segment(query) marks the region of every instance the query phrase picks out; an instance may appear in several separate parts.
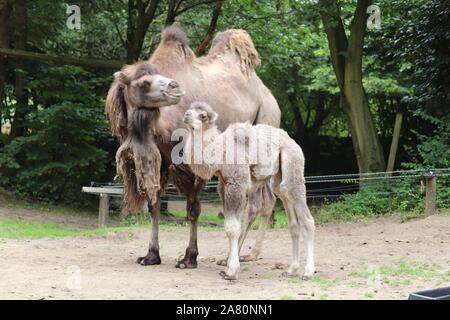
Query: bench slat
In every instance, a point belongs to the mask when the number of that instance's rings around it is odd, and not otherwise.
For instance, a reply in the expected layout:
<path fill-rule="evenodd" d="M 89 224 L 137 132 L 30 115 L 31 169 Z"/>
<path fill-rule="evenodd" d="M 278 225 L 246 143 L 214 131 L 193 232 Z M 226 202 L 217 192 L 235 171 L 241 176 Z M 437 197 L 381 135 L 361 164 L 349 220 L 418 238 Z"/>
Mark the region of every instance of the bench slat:
<path fill-rule="evenodd" d="M 112 188 L 114 187 L 82 187 L 82 192 L 94 194 L 123 194 L 123 188 L 118 187 Z"/>

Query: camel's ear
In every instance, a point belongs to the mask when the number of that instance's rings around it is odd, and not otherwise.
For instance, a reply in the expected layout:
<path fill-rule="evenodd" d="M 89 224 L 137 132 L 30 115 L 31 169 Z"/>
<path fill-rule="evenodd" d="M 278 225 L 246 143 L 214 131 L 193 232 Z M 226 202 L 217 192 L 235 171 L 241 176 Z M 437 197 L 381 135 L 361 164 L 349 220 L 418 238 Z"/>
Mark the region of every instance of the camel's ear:
<path fill-rule="evenodd" d="M 127 108 L 124 95 L 124 90 L 123 85 L 117 81 L 114 81 L 110 88 L 106 99 L 105 108 L 105 112 L 109 120 L 112 133 L 118 135 L 120 134 L 122 141 L 126 135 L 127 125 Z"/>
<path fill-rule="evenodd" d="M 209 119 L 210 123 L 215 123 L 217 121 L 218 115 L 215 111 L 210 110 L 209 112 L 208 110 L 208 114 L 207 116 Z"/>
<path fill-rule="evenodd" d="M 115 73 L 114 74 L 114 78 L 119 82 L 124 85 L 129 85 L 131 81 L 130 82 L 130 78 L 124 73 L 125 72 L 119 71 Z"/>

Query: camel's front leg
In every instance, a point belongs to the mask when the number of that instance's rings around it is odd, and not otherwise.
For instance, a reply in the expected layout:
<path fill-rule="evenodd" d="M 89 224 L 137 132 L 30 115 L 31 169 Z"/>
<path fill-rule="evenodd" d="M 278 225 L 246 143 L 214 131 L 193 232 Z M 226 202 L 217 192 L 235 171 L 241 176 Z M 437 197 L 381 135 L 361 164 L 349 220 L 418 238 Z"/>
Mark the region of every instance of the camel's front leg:
<path fill-rule="evenodd" d="M 239 212 L 229 212 L 225 214 L 225 219 L 224 223 L 225 229 L 229 242 L 229 251 L 227 265 L 227 270 L 220 273 L 223 278 L 227 280 L 237 280 L 238 274 L 240 268 L 239 255 L 238 241 L 240 233 L 240 229 Z"/>
<path fill-rule="evenodd" d="M 139 257 L 136 262 L 142 265 L 156 265 L 161 264 L 161 261 L 159 253 L 159 225 L 160 203 L 160 195 L 158 192 L 157 200 L 157 204 L 150 206 L 151 220 L 151 238 L 147 255 L 143 257 Z"/>
<path fill-rule="evenodd" d="M 237 278 L 240 267 L 239 256 L 239 237 L 241 232 L 240 219 L 239 220 L 240 214 L 245 208 L 247 204 L 247 182 L 242 175 L 234 179 L 230 179 L 229 183 L 225 185 L 223 194 L 224 204 L 224 226 L 229 242 L 229 248 L 227 264 L 227 269 L 225 272 L 221 272 L 222 277 L 227 280 L 236 280 Z"/>
<path fill-rule="evenodd" d="M 176 268 L 197 268 L 197 263 L 198 249 L 197 240 L 198 218 L 201 211 L 201 207 L 200 202 L 198 198 L 198 194 L 196 194 L 187 198 L 187 213 L 188 219 L 190 223 L 190 237 L 188 246 L 186 249 L 184 257 L 176 263 Z"/>

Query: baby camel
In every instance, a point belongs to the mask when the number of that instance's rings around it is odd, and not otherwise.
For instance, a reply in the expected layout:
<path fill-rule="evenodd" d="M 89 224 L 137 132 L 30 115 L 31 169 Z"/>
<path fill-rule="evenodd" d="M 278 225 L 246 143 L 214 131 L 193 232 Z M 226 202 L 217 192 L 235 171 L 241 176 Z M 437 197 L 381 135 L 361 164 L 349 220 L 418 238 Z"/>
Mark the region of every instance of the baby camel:
<path fill-rule="evenodd" d="M 248 123 L 232 124 L 222 133 L 218 130 L 216 123 L 218 115 L 207 104 L 195 104 L 184 114 L 184 122 L 189 130 L 189 134 L 186 140 L 184 160 L 190 166 L 192 171 L 202 179 L 209 180 L 215 175 L 219 177 L 220 183 L 219 189 L 223 202 L 224 224 L 226 233 L 229 240 L 229 253 L 227 263 L 227 270 L 220 275 L 226 280 L 236 280 L 240 267 L 239 252 L 245 233 L 241 236 L 240 213 L 246 209 L 249 193 L 266 192 L 262 189 L 270 185 L 275 195 L 281 199 L 287 214 L 292 242 L 292 260 L 286 275 L 296 275 L 300 265 L 299 250 L 300 234 L 306 244 L 306 264 L 303 276 L 307 278 L 312 277 L 315 271 L 314 258 L 314 233 L 315 227 L 314 220 L 307 206 L 304 173 L 304 157 L 301 148 L 283 130 L 262 124 L 253 126 Z M 266 197 L 260 197 L 261 201 Z"/>

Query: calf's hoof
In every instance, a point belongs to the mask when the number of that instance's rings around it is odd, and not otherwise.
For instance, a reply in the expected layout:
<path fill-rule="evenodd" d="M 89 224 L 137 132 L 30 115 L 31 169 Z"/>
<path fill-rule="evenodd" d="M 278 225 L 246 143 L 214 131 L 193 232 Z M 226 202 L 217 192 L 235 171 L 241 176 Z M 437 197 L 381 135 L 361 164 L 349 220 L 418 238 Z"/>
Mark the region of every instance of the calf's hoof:
<path fill-rule="evenodd" d="M 225 280 L 237 280 L 237 276 L 235 275 L 229 275 L 224 271 L 222 271 L 218 274 Z"/>
<path fill-rule="evenodd" d="M 286 271 L 282 273 L 282 276 L 285 277 L 290 278 L 294 277 L 298 277 L 300 275 L 296 272 L 294 272 Z"/>
<path fill-rule="evenodd" d="M 257 260 L 257 256 L 253 254 L 247 254 L 249 255 L 240 256 L 239 259 L 240 262 L 248 262 L 255 261 Z"/>
<path fill-rule="evenodd" d="M 303 280 L 307 280 L 312 278 L 315 272 L 315 267 L 311 266 L 313 267 L 305 267 L 305 271 L 302 277 Z"/>
<path fill-rule="evenodd" d="M 221 259 L 217 261 L 216 264 L 220 266 L 225 266 L 226 268 L 228 259 Z"/>

